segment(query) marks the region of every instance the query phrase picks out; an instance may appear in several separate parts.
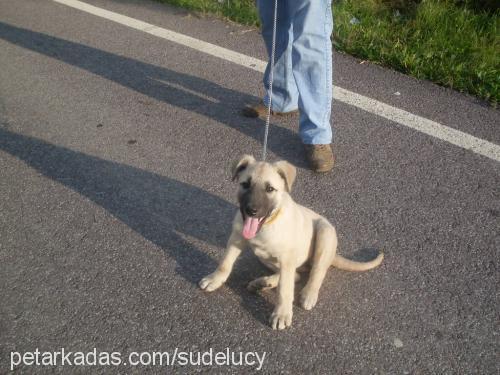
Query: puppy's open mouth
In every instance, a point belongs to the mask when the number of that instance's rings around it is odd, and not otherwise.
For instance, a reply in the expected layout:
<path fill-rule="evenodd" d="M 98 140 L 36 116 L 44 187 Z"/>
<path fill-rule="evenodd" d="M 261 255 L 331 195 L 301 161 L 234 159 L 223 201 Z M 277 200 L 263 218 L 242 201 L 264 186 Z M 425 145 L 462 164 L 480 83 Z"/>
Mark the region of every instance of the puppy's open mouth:
<path fill-rule="evenodd" d="M 260 218 L 243 215 L 244 221 L 243 229 L 242 234 L 244 238 L 248 240 L 254 238 L 258 232 L 261 228 L 263 223 L 264 223 L 267 216 L 262 217 Z"/>

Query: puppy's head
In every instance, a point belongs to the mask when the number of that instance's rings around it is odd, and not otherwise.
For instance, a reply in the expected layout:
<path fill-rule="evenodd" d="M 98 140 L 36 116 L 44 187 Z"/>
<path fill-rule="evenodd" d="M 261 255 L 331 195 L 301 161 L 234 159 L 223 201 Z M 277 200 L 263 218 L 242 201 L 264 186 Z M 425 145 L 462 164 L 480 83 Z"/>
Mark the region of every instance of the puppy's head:
<path fill-rule="evenodd" d="M 286 161 L 280 161 L 273 163 L 261 162 L 257 162 L 253 156 L 245 155 L 234 163 L 232 169 L 233 181 L 237 180 L 239 184 L 238 193 L 238 200 L 241 213 L 244 221 L 243 236 L 247 239 L 254 238 L 268 217 L 281 206 L 284 195 L 290 193 L 292 185 L 295 179 L 296 171 L 295 167 Z"/>

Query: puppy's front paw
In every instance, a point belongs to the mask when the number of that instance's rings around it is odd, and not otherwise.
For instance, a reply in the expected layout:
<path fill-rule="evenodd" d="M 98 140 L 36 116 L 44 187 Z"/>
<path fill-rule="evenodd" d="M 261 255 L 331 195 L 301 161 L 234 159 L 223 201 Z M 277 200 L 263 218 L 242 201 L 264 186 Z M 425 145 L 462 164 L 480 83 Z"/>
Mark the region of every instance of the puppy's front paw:
<path fill-rule="evenodd" d="M 301 291 L 301 295 L 300 299 L 302 307 L 306 310 L 310 310 L 316 305 L 318 298 L 318 291 L 316 290 L 311 289 L 306 287 Z"/>
<path fill-rule="evenodd" d="M 203 278 L 199 283 L 200 288 L 208 292 L 209 292 L 213 291 L 217 289 L 225 282 L 225 278 L 219 273 L 215 272 Z"/>
<path fill-rule="evenodd" d="M 277 306 L 271 316 L 270 322 L 273 329 L 276 330 L 276 329 L 281 330 L 285 328 L 290 327 L 292 323 L 293 309 L 292 307 Z"/>

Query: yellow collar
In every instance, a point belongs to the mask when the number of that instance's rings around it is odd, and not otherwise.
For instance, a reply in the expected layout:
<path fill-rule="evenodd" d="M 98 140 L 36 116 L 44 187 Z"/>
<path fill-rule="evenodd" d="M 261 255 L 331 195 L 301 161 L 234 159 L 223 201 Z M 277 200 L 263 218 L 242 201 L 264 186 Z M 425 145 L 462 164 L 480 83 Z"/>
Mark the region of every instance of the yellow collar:
<path fill-rule="evenodd" d="M 267 219 L 266 220 L 263 224 L 264 225 L 270 224 L 271 223 L 276 220 L 278 216 L 279 216 L 281 212 L 281 207 L 280 209 Z"/>

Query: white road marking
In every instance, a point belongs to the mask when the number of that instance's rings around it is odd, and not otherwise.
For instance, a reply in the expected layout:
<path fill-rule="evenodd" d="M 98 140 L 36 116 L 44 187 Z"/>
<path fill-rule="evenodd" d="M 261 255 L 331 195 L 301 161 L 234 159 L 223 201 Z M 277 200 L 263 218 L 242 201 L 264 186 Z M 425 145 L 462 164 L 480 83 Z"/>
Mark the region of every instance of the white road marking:
<path fill-rule="evenodd" d="M 498 145 L 417 115 L 334 85 L 333 94 L 335 100 L 357 107 L 363 110 L 425 134 L 442 140 L 494 160 L 500 162 L 500 146 Z M 110 11 L 76 0 L 53 0 L 53 1 L 120 24 L 202 52 L 259 72 L 265 72 L 266 62 L 213 44 L 203 41 L 120 14 Z"/>
<path fill-rule="evenodd" d="M 408 127 L 420 132 L 439 139 L 489 158 L 500 162 L 500 146 L 491 142 L 476 137 L 456 129 L 441 124 L 426 118 L 413 114 L 409 112 L 370 98 L 339 87 L 334 88 L 335 99 L 354 106 L 373 114 L 380 116 L 398 124 Z"/>
<path fill-rule="evenodd" d="M 76 0 L 52 0 L 54 1 L 102 18 L 124 25 L 129 27 L 167 40 L 202 52 L 234 63 L 260 72 L 264 71 L 266 64 L 264 61 L 209 43 L 166 29 L 126 16 L 110 11 Z"/>

